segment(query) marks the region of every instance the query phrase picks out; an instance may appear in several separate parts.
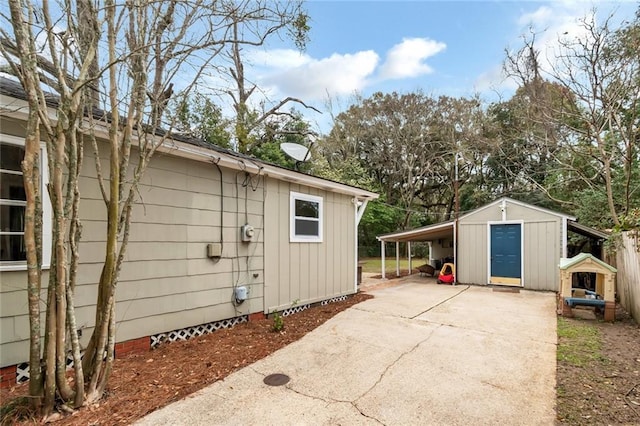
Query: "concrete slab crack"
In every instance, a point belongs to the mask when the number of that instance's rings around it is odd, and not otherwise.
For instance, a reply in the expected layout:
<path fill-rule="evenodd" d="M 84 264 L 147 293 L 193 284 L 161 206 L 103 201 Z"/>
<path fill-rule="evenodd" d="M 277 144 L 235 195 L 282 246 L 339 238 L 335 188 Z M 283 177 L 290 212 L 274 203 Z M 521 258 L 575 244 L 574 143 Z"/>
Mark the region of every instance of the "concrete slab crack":
<path fill-rule="evenodd" d="M 372 420 L 381 425 L 385 425 L 386 426 L 386 424 L 382 422 L 378 419 L 372 416 L 370 416 L 366 414 L 357 406 L 356 402 L 351 402 L 351 404 L 360 414 L 360 415 L 364 417 Z"/>
<path fill-rule="evenodd" d="M 460 290 L 460 291 L 448 298 L 444 300 L 413 316 L 409 319 L 414 319 L 423 314 L 430 311 L 439 306 L 449 301 L 458 296 L 469 289 L 471 287 L 469 286 L 464 286 L 466 287 Z"/>
<path fill-rule="evenodd" d="M 392 362 L 386 367 L 374 384 L 361 395 L 351 402 L 354 407 L 365 417 L 370 418 L 376 421 L 381 424 L 385 424 L 373 417 L 367 415 L 358 407 L 357 402 L 367 395 L 369 393 L 377 386 L 379 385 L 384 377 L 392 367 L 393 367 L 403 358 L 407 355 L 413 352 L 421 345 L 426 342 L 431 338 L 433 334 L 438 328 L 442 327 L 442 325 L 439 325 L 431 331 L 427 337 L 416 343 L 413 347 L 406 351 L 402 353 Z"/>

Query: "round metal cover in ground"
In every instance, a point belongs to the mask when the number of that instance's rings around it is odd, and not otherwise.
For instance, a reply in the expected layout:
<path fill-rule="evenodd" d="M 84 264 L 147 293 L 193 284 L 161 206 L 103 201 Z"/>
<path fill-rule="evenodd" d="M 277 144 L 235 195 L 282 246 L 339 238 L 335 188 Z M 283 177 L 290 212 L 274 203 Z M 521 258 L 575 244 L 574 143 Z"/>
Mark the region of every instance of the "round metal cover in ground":
<path fill-rule="evenodd" d="M 279 373 L 275 373 L 277 374 L 272 374 L 265 377 L 263 381 L 266 384 L 270 386 L 280 386 L 285 384 L 289 382 L 290 380 L 289 376 Z"/>

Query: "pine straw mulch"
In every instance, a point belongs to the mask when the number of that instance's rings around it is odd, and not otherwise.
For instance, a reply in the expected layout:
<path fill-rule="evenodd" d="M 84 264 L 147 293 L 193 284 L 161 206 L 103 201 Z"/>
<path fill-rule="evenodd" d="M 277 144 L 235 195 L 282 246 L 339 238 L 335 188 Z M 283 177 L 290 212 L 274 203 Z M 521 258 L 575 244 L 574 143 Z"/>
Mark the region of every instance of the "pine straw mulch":
<path fill-rule="evenodd" d="M 340 312 L 374 296 L 360 292 L 342 301 L 312 307 L 284 318 L 284 329 L 278 333 L 273 331 L 273 319 L 263 319 L 242 324 L 188 340 L 165 344 L 154 350 L 141 354 L 133 354 L 115 360 L 114 369 L 110 379 L 105 399 L 99 403 L 82 409 L 73 414 L 61 418 L 56 425 L 126 425 L 156 410 L 224 378 L 233 372 L 259 360 L 302 337 Z M 0 398 L 4 404 L 17 397 L 25 395 L 28 390 L 27 384 L 0 391 Z M 32 418 L 22 419 L 19 423 L 15 418 L 5 419 L 2 424 L 29 424 L 38 423 Z"/>

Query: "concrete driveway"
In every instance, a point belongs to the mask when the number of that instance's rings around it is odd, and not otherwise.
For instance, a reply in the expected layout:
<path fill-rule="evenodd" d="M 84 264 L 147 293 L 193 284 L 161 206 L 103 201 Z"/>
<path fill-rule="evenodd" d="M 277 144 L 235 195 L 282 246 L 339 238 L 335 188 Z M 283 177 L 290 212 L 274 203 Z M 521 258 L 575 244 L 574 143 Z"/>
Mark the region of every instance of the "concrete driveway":
<path fill-rule="evenodd" d="M 361 425 L 499 425 L 552 425 L 555 420 L 556 320 L 554 294 L 525 291 L 518 293 L 500 292 L 484 287 L 427 284 L 425 279 L 413 278 L 397 286 L 370 291 L 376 297 L 344 311 L 298 341 L 183 400 L 174 403 L 140 420 L 137 425 Z M 274 373 L 284 373 L 292 379 L 285 386 L 274 387 L 264 385 L 263 378 Z"/>

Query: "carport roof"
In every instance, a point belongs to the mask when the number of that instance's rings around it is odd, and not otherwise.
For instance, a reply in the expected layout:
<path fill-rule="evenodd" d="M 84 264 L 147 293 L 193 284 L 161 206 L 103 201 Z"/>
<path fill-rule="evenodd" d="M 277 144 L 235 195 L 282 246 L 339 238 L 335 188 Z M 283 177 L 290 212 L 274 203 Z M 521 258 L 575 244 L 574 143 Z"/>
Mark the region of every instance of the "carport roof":
<path fill-rule="evenodd" d="M 397 232 L 383 235 L 377 237 L 378 241 L 393 242 L 422 241 L 431 241 L 443 238 L 448 238 L 453 236 L 454 219 L 450 221 L 444 222 L 410 230 Z"/>
<path fill-rule="evenodd" d="M 605 232 L 584 225 L 570 219 L 567 223 L 567 227 L 572 231 L 584 236 L 596 238 L 601 239 L 607 239 L 609 236 L 609 234 Z"/>
<path fill-rule="evenodd" d="M 382 235 L 377 237 L 378 241 L 393 242 L 422 241 L 433 241 L 439 239 L 452 237 L 453 233 L 453 229 L 455 221 L 451 220 L 446 222 L 438 223 L 410 230 L 401 231 Z M 610 236 L 608 233 L 595 229 L 579 223 L 567 216 L 567 225 L 568 229 L 581 235 L 601 239 L 606 239 Z"/>

